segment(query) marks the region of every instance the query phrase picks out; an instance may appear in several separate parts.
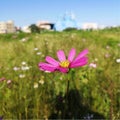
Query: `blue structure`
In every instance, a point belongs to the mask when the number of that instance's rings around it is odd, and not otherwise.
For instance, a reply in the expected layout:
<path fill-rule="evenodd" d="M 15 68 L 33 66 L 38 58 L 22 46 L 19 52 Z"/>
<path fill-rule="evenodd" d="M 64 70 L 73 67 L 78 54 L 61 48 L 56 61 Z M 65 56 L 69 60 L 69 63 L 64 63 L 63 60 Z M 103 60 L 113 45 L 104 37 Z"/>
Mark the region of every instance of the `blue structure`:
<path fill-rule="evenodd" d="M 55 24 L 54 29 L 58 31 L 61 31 L 65 29 L 70 27 L 73 28 L 78 28 L 78 24 L 75 19 L 74 14 L 70 14 L 66 13 L 62 18 L 61 16 Z"/>

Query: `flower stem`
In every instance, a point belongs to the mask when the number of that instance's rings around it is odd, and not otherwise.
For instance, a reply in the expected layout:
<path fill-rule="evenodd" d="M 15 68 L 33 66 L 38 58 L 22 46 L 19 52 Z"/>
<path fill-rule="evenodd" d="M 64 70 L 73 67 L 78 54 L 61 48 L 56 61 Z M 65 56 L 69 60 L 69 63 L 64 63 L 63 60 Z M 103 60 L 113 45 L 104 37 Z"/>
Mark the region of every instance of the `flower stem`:
<path fill-rule="evenodd" d="M 68 79 L 67 84 L 66 95 L 66 99 L 68 97 L 69 87 L 69 83 L 70 83 Z"/>
<path fill-rule="evenodd" d="M 63 116 L 63 118 L 64 120 L 67 112 L 68 106 L 68 98 L 69 90 L 69 86 L 70 82 L 68 78 L 67 82 L 67 86 L 65 96 L 65 106 Z"/>

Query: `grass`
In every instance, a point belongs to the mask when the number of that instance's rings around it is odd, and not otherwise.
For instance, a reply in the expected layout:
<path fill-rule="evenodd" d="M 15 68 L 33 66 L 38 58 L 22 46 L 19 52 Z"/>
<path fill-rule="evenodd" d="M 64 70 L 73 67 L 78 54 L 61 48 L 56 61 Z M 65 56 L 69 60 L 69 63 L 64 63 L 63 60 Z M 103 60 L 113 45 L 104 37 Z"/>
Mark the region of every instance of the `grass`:
<path fill-rule="evenodd" d="M 120 58 L 119 50 L 120 48 L 119 29 L 105 29 L 107 30 L 89 31 L 84 31 L 80 30 L 76 31 L 52 32 L 47 32 L 40 34 L 27 34 L 23 33 L 15 34 L 8 34 L 0 35 L 0 79 L 4 77 L 5 79 L 4 81 L 0 81 L 0 116 L 3 116 L 4 119 L 28 119 L 67 118 L 81 118 L 81 119 L 89 117 L 96 119 L 104 118 L 107 119 L 120 119 L 120 109 L 119 111 L 120 103 L 120 87 L 119 89 L 120 81 L 120 64 L 115 61 Z M 63 49 L 67 55 L 71 48 L 76 48 L 77 54 L 82 50 L 87 48 L 89 51 L 88 57 L 90 62 L 84 67 L 73 69 L 69 74 L 63 74 L 58 72 L 52 73 L 47 73 L 40 71 L 38 67 L 38 63 L 42 61 L 44 62 L 47 55 L 51 56 L 57 59 L 56 54 L 57 50 Z M 65 103 L 67 82 L 68 78 L 70 81 L 70 90 L 68 94 L 68 101 L 65 106 Z M 94 63 L 98 66 L 95 68 L 89 67 L 89 63 Z M 10 83 L 8 82 L 10 79 Z"/>

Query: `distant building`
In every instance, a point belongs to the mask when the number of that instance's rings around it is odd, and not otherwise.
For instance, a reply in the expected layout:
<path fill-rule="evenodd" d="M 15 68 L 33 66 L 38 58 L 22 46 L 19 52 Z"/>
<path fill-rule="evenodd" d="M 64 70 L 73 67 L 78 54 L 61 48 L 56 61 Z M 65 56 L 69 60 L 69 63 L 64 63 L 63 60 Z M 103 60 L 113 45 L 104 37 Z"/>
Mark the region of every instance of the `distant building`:
<path fill-rule="evenodd" d="M 48 30 L 53 30 L 54 28 L 54 23 L 51 23 L 47 21 L 39 21 L 36 25 L 38 28 Z"/>
<path fill-rule="evenodd" d="M 31 28 L 30 30 L 29 26 L 24 26 L 21 30 L 26 33 L 31 33 Z"/>
<path fill-rule="evenodd" d="M 98 24 L 96 23 L 85 23 L 82 25 L 82 29 L 87 30 L 93 29 L 94 30 L 98 29 Z"/>
<path fill-rule="evenodd" d="M 5 33 L 12 33 L 16 32 L 15 25 L 14 27 L 14 23 L 11 19 L 10 21 L 4 22 L 0 22 L 0 34 Z"/>

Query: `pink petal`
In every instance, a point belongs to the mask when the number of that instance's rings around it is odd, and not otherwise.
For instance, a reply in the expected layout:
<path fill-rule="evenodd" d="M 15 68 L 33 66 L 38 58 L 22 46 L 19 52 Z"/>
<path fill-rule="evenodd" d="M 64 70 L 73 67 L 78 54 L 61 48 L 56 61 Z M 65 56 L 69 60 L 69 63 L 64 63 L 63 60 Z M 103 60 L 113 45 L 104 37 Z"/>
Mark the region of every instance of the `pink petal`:
<path fill-rule="evenodd" d="M 58 66 L 59 64 L 59 62 L 52 58 L 53 57 L 47 56 L 46 59 L 47 62 L 55 66 Z"/>
<path fill-rule="evenodd" d="M 59 50 L 57 53 L 58 59 L 61 61 L 65 61 L 66 59 L 64 52 L 65 51 Z"/>
<path fill-rule="evenodd" d="M 88 58 L 86 57 L 84 57 L 80 59 L 74 62 L 74 61 L 70 64 L 70 68 L 80 67 L 86 65 L 88 61 Z"/>
<path fill-rule="evenodd" d="M 83 57 L 77 60 L 78 61 L 74 61 L 70 64 L 77 64 L 83 61 L 85 61 L 89 59 L 85 56 L 86 57 Z"/>
<path fill-rule="evenodd" d="M 71 63 L 72 62 L 75 56 L 76 52 L 74 48 L 73 47 L 69 53 L 68 58 L 68 59 Z"/>
<path fill-rule="evenodd" d="M 87 53 L 88 55 L 88 50 L 86 49 L 84 50 L 78 54 L 78 55 L 74 61 L 76 61 L 80 59 L 86 55 Z"/>
<path fill-rule="evenodd" d="M 63 73 L 67 73 L 69 70 L 70 69 L 66 68 L 59 67 L 58 70 Z"/>
<path fill-rule="evenodd" d="M 50 64 L 46 63 L 39 63 L 39 66 L 40 70 L 53 72 L 56 71 L 56 67 Z"/>

